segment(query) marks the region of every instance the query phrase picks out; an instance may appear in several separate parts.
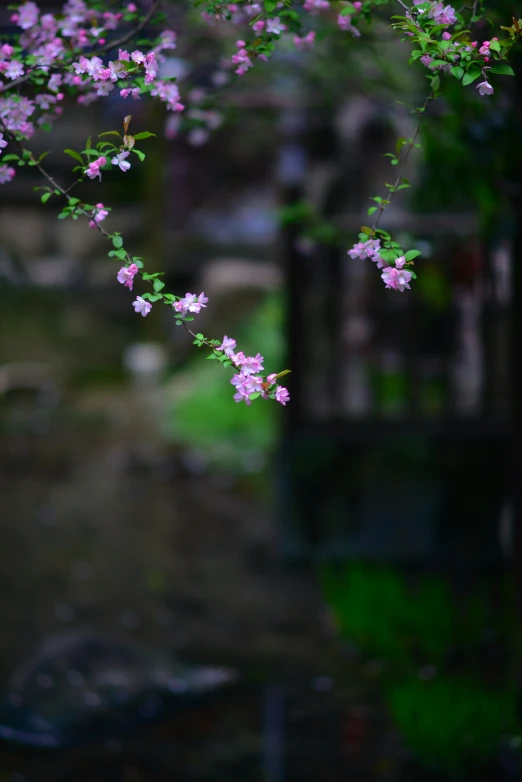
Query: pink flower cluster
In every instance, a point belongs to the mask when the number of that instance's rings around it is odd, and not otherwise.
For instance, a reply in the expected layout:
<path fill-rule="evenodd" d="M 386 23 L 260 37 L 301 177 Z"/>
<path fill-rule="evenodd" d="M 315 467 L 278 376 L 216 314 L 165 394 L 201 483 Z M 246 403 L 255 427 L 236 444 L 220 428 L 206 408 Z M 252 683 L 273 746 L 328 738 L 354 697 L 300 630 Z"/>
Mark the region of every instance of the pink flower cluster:
<path fill-rule="evenodd" d="M 92 219 L 89 223 L 90 228 L 96 228 L 98 224 L 104 220 L 108 216 L 109 212 L 104 206 L 103 203 L 98 203 L 95 208 Z"/>
<path fill-rule="evenodd" d="M 384 264 L 380 255 L 380 239 L 369 239 L 368 241 L 356 243 L 348 252 L 348 253 L 352 259 L 358 258 L 363 259 L 368 258 L 377 264 L 377 268 L 383 268 Z"/>
<path fill-rule="evenodd" d="M 202 308 L 206 308 L 206 306 L 208 299 L 203 292 L 197 296 L 196 294 L 188 293 L 182 298 L 177 301 L 172 305 L 177 314 L 182 317 L 192 313 L 199 314 Z"/>
<path fill-rule="evenodd" d="M 303 7 L 306 11 L 312 15 L 317 15 L 322 11 L 326 11 L 330 8 L 330 4 L 328 0 L 305 0 Z"/>
<path fill-rule="evenodd" d="M 246 48 L 246 42 L 242 40 L 236 41 L 237 52 L 232 57 L 232 63 L 238 66 L 234 73 L 240 75 L 244 75 L 253 65 Z"/>
<path fill-rule="evenodd" d="M 316 34 L 315 31 L 310 31 L 308 34 L 302 37 L 296 36 L 294 37 L 293 42 L 297 49 L 304 51 L 313 48 L 315 41 Z"/>
<path fill-rule="evenodd" d="M 385 283 L 385 288 L 392 289 L 402 292 L 406 289 L 410 289 L 409 283 L 412 278 L 412 273 L 406 269 L 389 266 L 382 271 L 381 277 Z"/>
<path fill-rule="evenodd" d="M 352 17 L 348 15 L 344 16 L 339 14 L 337 21 L 338 27 L 343 30 L 351 33 L 353 37 L 360 37 L 361 35 L 360 31 L 352 24 Z"/>
<path fill-rule="evenodd" d="M 133 262 L 130 266 L 126 267 L 121 267 L 117 275 L 117 280 L 126 287 L 132 290 L 134 278 L 138 272 L 138 266 Z"/>
<path fill-rule="evenodd" d="M 237 403 L 244 402 L 250 406 L 252 394 L 259 394 L 264 398 L 269 398 L 272 391 L 276 400 L 284 405 L 291 399 L 287 389 L 276 384 L 277 374 L 270 374 L 265 381 L 259 374 L 264 368 L 263 364 L 264 358 L 259 353 L 255 356 L 247 356 L 242 352 L 234 352 L 236 347 L 236 340 L 225 335 L 221 344 L 216 350 L 223 351 L 239 371 L 230 381 L 236 390 L 233 398 Z"/>
<path fill-rule="evenodd" d="M 101 182 L 101 167 L 105 165 L 107 161 L 105 157 L 101 156 L 94 161 L 90 163 L 88 167 L 84 172 L 87 176 L 91 179 L 98 177 Z"/>
<path fill-rule="evenodd" d="M 449 5 L 444 6 L 443 2 L 435 2 L 428 11 L 428 18 L 432 18 L 436 23 L 436 24 L 448 26 L 457 23 L 457 18 L 454 9 Z"/>
<path fill-rule="evenodd" d="M 167 110 L 175 112 L 182 112 L 185 107 L 180 101 L 180 96 L 178 88 L 175 84 L 162 81 L 158 81 L 151 90 L 151 94 L 153 97 L 157 97 L 165 103 Z"/>

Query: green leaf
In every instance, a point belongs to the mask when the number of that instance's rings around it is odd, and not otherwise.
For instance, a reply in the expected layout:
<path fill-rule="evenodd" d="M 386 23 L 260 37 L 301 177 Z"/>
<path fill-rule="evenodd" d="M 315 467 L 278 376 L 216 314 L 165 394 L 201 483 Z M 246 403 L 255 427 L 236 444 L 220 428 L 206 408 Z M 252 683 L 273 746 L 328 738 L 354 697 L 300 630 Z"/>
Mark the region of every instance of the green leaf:
<path fill-rule="evenodd" d="M 466 86 L 470 84 L 474 81 L 481 75 L 481 71 L 475 72 L 471 71 L 467 73 L 463 76 L 462 82 L 463 86 Z"/>
<path fill-rule="evenodd" d="M 79 162 L 83 165 L 84 163 L 83 159 L 79 153 L 71 149 L 68 148 L 64 150 L 64 153 L 68 155 Z"/>
<path fill-rule="evenodd" d="M 350 3 L 348 5 L 344 7 L 340 14 L 342 16 L 352 15 L 355 11 L 355 10 L 354 6 Z"/>
<path fill-rule="evenodd" d="M 368 215 L 370 215 L 370 216 L 375 213 L 379 209 L 376 207 L 370 207 L 368 210 Z"/>
<path fill-rule="evenodd" d="M 452 66 L 450 70 L 451 73 L 456 79 L 461 80 L 465 73 L 463 68 L 459 66 Z"/>
<path fill-rule="evenodd" d="M 52 194 L 51 192 L 47 192 L 41 195 L 41 202 L 44 203 L 45 203 L 48 201 Z"/>
<path fill-rule="evenodd" d="M 143 162 L 145 158 L 145 154 L 140 150 L 133 148 L 131 151 L 136 154 L 139 158 L 141 162 Z"/>
<path fill-rule="evenodd" d="M 508 65 L 504 63 L 500 63 L 500 64 L 492 66 L 490 70 L 493 74 L 506 75 L 514 76 L 515 74 L 512 68 Z"/>
<path fill-rule="evenodd" d="M 121 139 L 122 138 L 119 132 L 115 131 L 108 131 L 99 134 L 99 137 L 110 135 L 112 135 L 116 136 Z"/>
<path fill-rule="evenodd" d="M 86 143 L 86 149 L 89 150 L 91 149 L 92 143 L 92 138 L 93 137 L 89 136 Z"/>
<path fill-rule="evenodd" d="M 161 291 L 165 286 L 165 282 L 164 284 L 161 280 L 156 279 L 155 281 L 154 279 L 153 287 L 156 292 L 157 292 Z"/>
<path fill-rule="evenodd" d="M 215 353 L 211 353 L 205 358 L 208 360 L 213 360 L 217 359 L 217 355 Z"/>
<path fill-rule="evenodd" d="M 118 249 L 122 248 L 123 244 L 123 240 L 121 236 L 113 236 L 112 240 L 114 248 Z"/>
<path fill-rule="evenodd" d="M 501 49 L 499 41 L 493 40 L 491 40 L 490 42 L 489 49 L 495 51 L 500 52 Z"/>
<path fill-rule="evenodd" d="M 410 250 L 404 256 L 406 261 L 409 261 L 421 255 L 421 252 L 418 250 Z"/>
<path fill-rule="evenodd" d="M 140 140 L 145 139 L 151 137 L 156 137 L 156 134 L 146 131 L 133 135 L 135 140 Z"/>
<path fill-rule="evenodd" d="M 265 0 L 264 4 L 264 8 L 267 13 L 272 13 L 275 9 L 277 4 L 271 0 Z"/>

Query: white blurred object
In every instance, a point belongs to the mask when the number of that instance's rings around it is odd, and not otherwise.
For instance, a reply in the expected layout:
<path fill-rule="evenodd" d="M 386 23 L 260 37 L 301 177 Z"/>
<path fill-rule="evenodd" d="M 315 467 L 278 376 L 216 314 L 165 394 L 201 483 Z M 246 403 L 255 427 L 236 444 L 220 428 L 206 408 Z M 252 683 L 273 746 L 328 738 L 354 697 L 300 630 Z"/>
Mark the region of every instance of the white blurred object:
<path fill-rule="evenodd" d="M 164 346 L 159 343 L 149 342 L 151 343 L 135 343 L 128 346 L 124 352 L 123 361 L 125 368 L 130 374 L 133 380 L 137 386 L 142 387 L 152 388 L 158 385 L 166 368 L 167 362 L 167 355 Z"/>

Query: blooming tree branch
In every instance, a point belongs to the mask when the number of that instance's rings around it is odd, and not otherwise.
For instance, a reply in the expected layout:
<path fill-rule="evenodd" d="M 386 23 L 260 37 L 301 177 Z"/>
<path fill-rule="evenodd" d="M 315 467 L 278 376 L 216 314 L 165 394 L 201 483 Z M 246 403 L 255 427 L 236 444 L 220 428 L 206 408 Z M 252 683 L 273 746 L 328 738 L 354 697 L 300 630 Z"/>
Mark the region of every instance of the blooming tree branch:
<path fill-rule="evenodd" d="M 153 289 L 140 293 L 132 303 L 135 312 L 145 318 L 156 304 L 163 303 L 171 308 L 177 325 L 182 325 L 197 346 L 211 350 L 208 357 L 234 369 L 235 401 L 249 404 L 258 397 L 272 398 L 284 405 L 289 399 L 288 391 L 276 382 L 284 373 L 264 374 L 263 356 L 246 356 L 227 335 L 221 340 L 209 339 L 189 325 L 209 302 L 204 293 L 181 296 L 166 292 L 160 273 L 144 272 L 144 260 L 126 250 L 121 233 L 107 231 L 102 224 L 111 210 L 101 202 L 89 204 L 72 193 L 87 178 L 100 183 L 109 170 L 124 176 L 137 160 L 142 163 L 146 156 L 139 142 L 154 138 L 150 132 L 129 133 L 130 114 L 123 119 L 123 132 L 112 130 L 101 134 L 94 146 L 89 138 L 83 150 L 63 150 L 74 161 L 75 180 L 67 187 L 62 187 L 37 157 L 27 144 L 41 128 L 51 127 L 63 114 L 62 101 L 67 94 L 84 106 L 117 93 L 125 100 L 153 99 L 163 103 L 168 116 L 166 134 L 176 133 L 186 108 L 174 78 L 162 78 L 159 71 L 167 51 L 177 48 L 176 32 L 163 28 L 153 37 L 149 28 L 160 21 L 161 0 L 154 0 L 143 14 L 133 2 L 117 3 L 107 11 L 99 0 L 67 0 L 59 14 L 43 13 L 32 0 L 18 6 L 11 19 L 18 31 L 0 43 L 0 184 L 7 184 L 16 176 L 14 165 L 35 167 L 47 184 L 41 197 L 43 203 L 52 198 L 65 199 L 58 219 L 85 219 L 112 245 L 108 255 L 123 263 L 116 276 L 119 283 L 132 291 L 137 278 Z M 348 251 L 349 257 L 375 261 L 386 287 L 398 291 L 408 290 L 415 277 L 413 265 L 420 252 L 414 248 L 404 251 L 380 225 L 384 212 L 398 192 L 410 186 L 401 171 L 417 141 L 428 104 L 441 93 L 443 78 L 457 79 L 465 87 L 480 79 L 476 91 L 481 97 L 493 95 L 491 75 L 513 75 L 507 60 L 512 47 L 520 41 L 522 19 L 501 28 L 508 36 L 476 42 L 467 26 L 481 20 L 482 8 L 480 0 L 457 10 L 436 0 L 394 0 L 405 14 L 391 17 L 391 26 L 411 48 L 410 64 L 421 63 L 430 83 L 430 93 L 422 107 L 412 111 L 419 116 L 412 138 L 399 138 L 394 153 L 388 153 L 392 164 L 400 169 L 385 198 L 376 196 L 367 214 L 375 215 L 372 227 L 362 226 L 358 242 Z M 201 17 L 211 27 L 225 24 L 236 40 L 227 62 L 218 65 L 216 84 L 227 84 L 232 70 L 239 78 L 272 55 L 280 40 L 290 37 L 296 49 L 305 53 L 315 47 L 314 17 L 322 17 L 335 33 L 360 38 L 364 28 L 387 0 L 276 0 L 225 2 L 221 0 L 191 0 L 194 7 L 204 6 Z M 204 126 L 203 135 L 220 124 L 215 112 L 192 106 L 186 117 Z M 142 34 L 146 37 L 133 52 L 122 48 Z"/>

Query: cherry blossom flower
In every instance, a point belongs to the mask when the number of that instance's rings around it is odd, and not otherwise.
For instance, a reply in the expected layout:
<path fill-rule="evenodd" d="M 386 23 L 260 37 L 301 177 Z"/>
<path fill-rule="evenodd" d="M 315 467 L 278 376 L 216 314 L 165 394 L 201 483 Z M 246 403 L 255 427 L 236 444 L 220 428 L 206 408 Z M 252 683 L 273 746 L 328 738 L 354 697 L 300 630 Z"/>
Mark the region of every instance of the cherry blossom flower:
<path fill-rule="evenodd" d="M 290 401 L 290 396 L 288 391 L 285 387 L 279 386 L 276 389 L 275 396 L 276 400 L 284 406 Z"/>
<path fill-rule="evenodd" d="M 32 2 L 26 2 L 18 8 L 17 21 L 18 26 L 25 30 L 29 29 L 37 24 L 39 15 L 39 10 L 36 4 Z"/>
<path fill-rule="evenodd" d="M 310 49 L 314 46 L 316 34 L 315 31 L 310 31 L 307 35 L 302 37 L 296 36 L 294 37 L 293 41 L 296 48 L 302 51 L 305 50 Z"/>
<path fill-rule="evenodd" d="M 96 206 L 94 215 L 92 220 L 90 220 L 89 225 L 92 228 L 96 228 L 98 224 L 104 220 L 108 216 L 109 212 L 106 208 L 105 210 L 103 203 L 97 203 Z"/>
<path fill-rule="evenodd" d="M 181 315 L 185 315 L 189 312 L 192 313 L 199 314 L 202 308 L 205 308 L 208 301 L 203 292 L 197 296 L 191 293 L 187 293 L 186 296 L 173 304 L 173 308 Z"/>
<path fill-rule="evenodd" d="M 494 90 L 491 84 L 486 80 L 485 80 L 477 85 L 477 89 L 480 95 L 482 96 L 486 95 L 490 95 L 494 93 Z"/>
<path fill-rule="evenodd" d="M 91 180 L 98 176 L 98 177 L 101 182 L 101 173 L 100 168 L 106 164 L 106 158 L 102 156 L 96 160 L 90 163 L 88 167 L 84 172 Z"/>
<path fill-rule="evenodd" d="M 0 165 L 0 184 L 5 184 L 10 182 L 14 177 L 16 173 L 14 168 L 10 167 L 6 165 Z"/>
<path fill-rule="evenodd" d="M 358 258 L 363 259 L 368 258 L 377 263 L 377 268 L 382 268 L 382 260 L 379 253 L 380 247 L 380 239 L 371 240 L 371 239 L 365 242 L 359 242 L 354 245 L 353 248 L 348 251 L 348 253 L 352 259 Z"/>
<path fill-rule="evenodd" d="M 117 275 L 117 280 L 126 287 L 132 290 L 134 277 L 138 272 L 138 266 L 134 263 L 127 267 L 122 267 L 119 271 Z M 138 301 L 140 298 L 138 296 Z"/>
<path fill-rule="evenodd" d="M 233 355 L 234 350 L 236 347 L 236 340 L 225 335 L 221 344 L 218 349 L 224 352 L 229 357 Z"/>
<path fill-rule="evenodd" d="M 152 309 L 152 304 L 141 297 L 137 296 L 136 300 L 134 301 L 132 306 L 134 307 L 136 313 L 142 315 L 142 317 L 146 317 Z"/>
<path fill-rule="evenodd" d="M 385 283 L 385 287 L 403 292 L 406 289 L 410 288 L 409 282 L 412 280 L 412 273 L 405 269 L 398 269 L 392 266 L 384 268 L 381 277 Z"/>
<path fill-rule="evenodd" d="M 276 35 L 280 35 L 285 29 L 286 31 L 286 26 L 281 22 L 279 16 L 272 19 L 268 19 L 266 23 L 266 32 L 272 34 Z"/>
<path fill-rule="evenodd" d="M 401 269 L 405 267 L 406 261 L 404 256 L 399 256 L 401 257 L 396 258 L 395 263 L 396 269 Z"/>
<path fill-rule="evenodd" d="M 339 28 L 345 31 L 349 31 L 353 37 L 361 37 L 361 32 L 351 23 L 351 16 L 347 15 L 338 15 L 337 23 Z"/>
<path fill-rule="evenodd" d="M 449 5 L 443 6 L 443 2 L 435 2 L 428 12 L 428 18 L 432 18 L 437 24 L 446 25 L 450 25 L 456 23 L 457 19 L 455 14 L 455 10 Z"/>
<path fill-rule="evenodd" d="M 257 374 L 263 370 L 263 364 L 264 358 L 258 353 L 255 357 L 251 356 L 245 357 L 241 362 L 241 371 L 243 375 L 247 376 Z"/>
<path fill-rule="evenodd" d="M 24 75 L 24 71 L 23 64 L 16 60 L 12 60 L 8 65 L 5 71 L 5 75 L 12 80 L 17 79 Z"/>
<path fill-rule="evenodd" d="M 112 165 L 118 166 L 122 172 L 126 172 L 130 169 L 131 165 L 126 159 L 129 155 L 129 151 L 125 151 L 121 152 L 113 158 L 111 160 Z"/>
<path fill-rule="evenodd" d="M 329 0 L 305 0 L 303 7 L 308 12 L 313 15 L 317 14 L 321 11 L 329 10 L 330 4 L 328 1 Z"/>
<path fill-rule="evenodd" d="M 1 131 L 0 133 L 0 153 L 1 155 L 1 150 L 6 147 L 7 147 L 8 143 L 3 137 L 3 133 Z"/>

